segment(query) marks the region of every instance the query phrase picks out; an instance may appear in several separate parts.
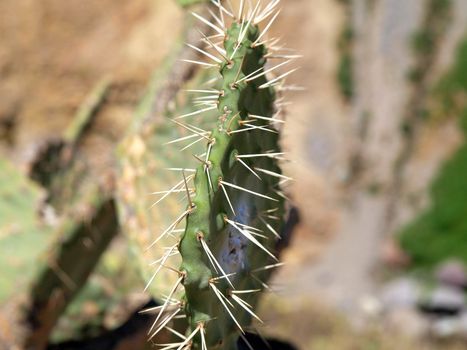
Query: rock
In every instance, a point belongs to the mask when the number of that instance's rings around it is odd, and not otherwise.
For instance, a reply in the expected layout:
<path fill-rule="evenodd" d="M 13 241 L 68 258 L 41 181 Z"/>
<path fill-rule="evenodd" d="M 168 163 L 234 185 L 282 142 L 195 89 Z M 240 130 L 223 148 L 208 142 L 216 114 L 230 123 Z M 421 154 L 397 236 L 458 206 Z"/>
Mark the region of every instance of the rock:
<path fill-rule="evenodd" d="M 406 277 L 404 277 L 392 281 L 384 287 L 381 293 L 381 300 L 385 309 L 406 308 L 415 307 L 420 297 L 420 288 L 416 281 Z"/>
<path fill-rule="evenodd" d="M 431 334 L 436 337 L 441 338 L 463 337 L 467 337 L 467 312 L 465 311 L 457 317 L 450 317 L 448 318 L 444 317 L 433 321 L 431 328 Z"/>
<path fill-rule="evenodd" d="M 421 338 L 428 334 L 430 330 L 430 323 L 428 319 L 424 317 L 413 308 L 398 308 L 393 310 L 392 310 L 387 314 L 386 319 L 389 327 L 399 333 L 406 336 L 410 338 Z"/>
<path fill-rule="evenodd" d="M 465 310 L 460 317 L 459 321 L 460 327 L 460 332 L 463 337 L 467 337 L 467 313 Z"/>
<path fill-rule="evenodd" d="M 461 326 L 459 318 L 441 318 L 434 321 L 431 327 L 431 332 L 433 336 L 440 338 L 448 338 L 460 335 L 461 331 L 460 326 Z"/>
<path fill-rule="evenodd" d="M 368 317 L 376 317 L 382 313 L 383 309 L 383 305 L 382 301 L 375 297 L 370 295 L 366 295 L 361 298 L 360 297 L 359 304 L 360 308 L 364 315 Z"/>
<path fill-rule="evenodd" d="M 440 283 L 464 289 L 467 288 L 467 272 L 465 266 L 461 261 L 453 259 L 445 262 L 440 265 L 436 270 L 435 274 L 437 279 Z"/>
<path fill-rule="evenodd" d="M 419 307 L 423 312 L 439 316 L 455 316 L 460 314 L 463 310 L 465 306 L 465 294 L 459 289 L 448 286 L 439 286 L 424 300 L 419 303 Z"/>

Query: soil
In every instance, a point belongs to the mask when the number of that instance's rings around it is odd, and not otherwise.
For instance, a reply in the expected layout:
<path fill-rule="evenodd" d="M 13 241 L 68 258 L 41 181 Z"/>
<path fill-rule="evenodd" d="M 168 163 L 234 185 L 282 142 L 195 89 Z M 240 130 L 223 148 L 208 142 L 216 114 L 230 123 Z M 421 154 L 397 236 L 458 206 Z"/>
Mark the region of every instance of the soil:
<path fill-rule="evenodd" d="M 24 166 L 30 161 L 39 146 L 49 139 L 58 136 L 68 125 L 85 97 L 103 77 L 111 77 L 122 90 L 135 91 L 139 100 L 153 71 L 161 62 L 168 52 L 180 29 L 181 10 L 171 1 L 157 2 L 134 1 L 122 3 L 110 0 L 94 1 L 90 0 L 65 2 L 58 0 L 48 0 L 40 2 L 32 0 L 7 1 L 0 2 L 0 74 L 2 78 L 0 82 L 0 121 L 9 120 L 11 125 L 10 140 L 7 144 L 0 143 L 2 153 L 6 154 L 18 164 Z M 131 118 L 135 103 L 131 103 L 129 108 L 122 110 L 122 95 L 119 101 L 114 101 L 97 125 L 96 134 L 105 134 L 124 129 Z M 100 145 L 90 140 L 90 149 L 94 149 Z M 174 28 L 162 32 L 160 28 Z"/>

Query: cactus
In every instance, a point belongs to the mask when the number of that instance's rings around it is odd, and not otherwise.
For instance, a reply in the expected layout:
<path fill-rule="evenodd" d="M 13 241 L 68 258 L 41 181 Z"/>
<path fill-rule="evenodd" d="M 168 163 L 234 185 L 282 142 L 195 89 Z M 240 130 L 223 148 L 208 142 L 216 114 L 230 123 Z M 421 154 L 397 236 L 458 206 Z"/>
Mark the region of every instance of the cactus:
<path fill-rule="evenodd" d="M 39 273 L 34 277 L 27 307 L 27 321 L 30 330 L 24 340 L 26 347 L 41 348 L 45 347 L 57 321 L 85 284 L 112 240 L 119 231 L 116 207 L 111 186 L 106 186 L 93 172 L 89 159 L 80 151 L 79 146 L 88 131 L 110 88 L 110 81 L 105 79 L 99 82 L 80 107 L 70 125 L 61 136 L 48 144 L 31 168 L 30 176 L 47 190 L 47 202 L 58 216 L 59 225 L 55 228 L 52 241 L 46 253 L 36 264 L 40 269 Z"/>
<path fill-rule="evenodd" d="M 253 318 L 260 319 L 253 311 L 261 291 L 268 287 L 265 282 L 272 268 L 279 264 L 274 254 L 277 239 L 284 223 L 285 201 L 279 185 L 289 179 L 281 173 L 279 162 L 283 157 L 279 144 L 279 133 L 276 127 L 281 122 L 277 108 L 275 88 L 292 70 L 269 81 L 265 75 L 290 62 L 295 56 L 270 54 L 265 44 L 265 34 L 279 13 L 273 15 L 279 2 L 275 0 L 261 10 L 258 3 L 247 12 L 242 0 L 237 16 L 218 2 L 213 1 L 219 11 L 219 16 L 212 14 L 215 22 L 211 23 L 199 15 L 193 15 L 216 31 L 212 37 L 204 36 L 204 41 L 213 52 L 191 46 L 197 51 L 209 58 L 212 62 L 194 61 L 199 65 L 218 68 L 221 73 L 215 89 L 192 90 L 202 96 L 195 99 L 200 109 L 171 118 L 172 123 L 189 133 L 172 142 L 195 141 L 187 146 L 205 141 L 204 153 L 192 155 L 199 163 L 196 168 L 186 168 L 186 161 L 180 170 L 182 179 L 174 186 L 167 190 L 158 202 L 171 196 L 183 195 L 189 203 L 170 225 L 155 238 L 151 247 L 162 242 L 169 245 L 157 263 L 175 273 L 176 280 L 168 293 L 151 330 L 151 338 L 180 314 L 185 314 L 188 326 L 185 335 L 176 332 L 180 340 L 165 345 L 165 349 L 236 349 L 238 336 L 242 337 Z M 287 60 L 267 70 L 265 66 L 268 56 Z M 167 266 L 167 259 L 179 253 L 182 261 L 180 267 Z M 258 23 L 268 19 L 264 32 L 259 30 Z M 179 301 L 174 299 L 183 285 L 184 294 Z M 223 38 L 222 47 L 212 41 L 216 38 Z M 204 121 L 197 125 L 189 119 L 199 120 L 201 115 Z M 230 26 L 225 25 L 228 17 L 232 18 Z M 178 228 L 185 220 L 185 230 Z M 175 233 L 182 231 L 178 238 Z"/>
<path fill-rule="evenodd" d="M 53 233 L 50 227 L 42 224 L 36 214 L 37 208 L 44 196 L 43 191 L 10 162 L 0 157 L 0 264 L 1 268 L 0 289 L 0 349 L 12 349 L 17 348 L 12 344 L 18 344 L 28 331 L 21 321 L 21 316 L 19 312 L 24 306 L 25 293 L 31 281 L 38 271 L 40 257 L 46 252 Z"/>
<path fill-rule="evenodd" d="M 79 151 L 80 146 L 86 136 L 98 113 L 105 101 L 111 87 L 111 81 L 108 79 L 102 79 L 95 86 L 81 105 L 68 127 L 64 130 L 63 134 L 50 140 L 39 151 L 29 169 L 29 176 L 47 190 L 48 194 L 46 199 L 47 203 L 51 205 L 58 214 L 62 214 L 63 211 L 74 207 L 80 199 L 79 192 L 75 189 L 82 186 L 91 170 L 91 166 L 88 160 L 83 157 Z M 72 206 L 70 202 L 74 202 Z"/>
<path fill-rule="evenodd" d="M 37 259 L 45 252 L 52 235 L 51 229 L 41 223 L 36 214 L 37 208 L 44 195 L 40 188 L 5 159 L 0 158 L 0 261 L 2 268 L 2 277 L 0 281 L 0 306 L 18 294 L 18 290 L 24 290 L 31 279 L 37 271 Z"/>

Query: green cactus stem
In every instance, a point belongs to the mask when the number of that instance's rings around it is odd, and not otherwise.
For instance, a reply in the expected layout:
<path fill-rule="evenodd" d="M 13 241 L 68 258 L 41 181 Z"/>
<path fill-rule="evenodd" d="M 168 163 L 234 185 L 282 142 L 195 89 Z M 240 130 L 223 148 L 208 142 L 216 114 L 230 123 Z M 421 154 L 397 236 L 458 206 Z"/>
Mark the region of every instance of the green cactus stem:
<path fill-rule="evenodd" d="M 279 143 L 279 132 L 276 127 L 278 114 L 275 87 L 287 73 L 268 82 L 266 75 L 289 61 L 265 70 L 268 51 L 263 42 L 265 37 L 256 24 L 270 17 L 266 31 L 277 15 L 271 16 L 278 2 L 274 0 L 261 11 L 258 4 L 246 17 L 243 0 L 240 6 L 238 20 L 234 18 L 230 26 L 225 29 L 212 24 L 212 28 L 224 37 L 222 49 L 206 37 L 204 38 L 214 53 L 192 47 L 211 59 L 213 63 L 197 63 L 219 66 L 220 82 L 214 90 L 196 90 L 205 95 L 195 99 L 202 109 L 173 118 L 174 124 L 188 131 L 187 137 L 207 143 L 203 154 L 193 154 L 199 163 L 193 175 L 186 176 L 182 168 L 183 179 L 167 193 L 185 194 L 189 204 L 172 224 L 155 239 L 155 243 L 174 235 L 178 226 L 185 220 L 187 224 L 176 245 L 169 248 L 161 261 L 178 250 L 182 260 L 180 268 L 171 268 L 179 277 L 168 294 L 153 327 L 153 335 L 163 328 L 180 312 L 186 315 L 189 327 L 183 339 L 171 345 L 179 349 L 236 349 L 238 335 L 242 336 L 253 318 L 259 318 L 253 311 L 261 291 L 268 287 L 265 282 L 277 261 L 275 254 L 276 241 L 284 223 L 285 203 L 279 184 L 287 178 L 281 174 L 279 163 L 283 156 Z M 195 121 L 206 112 L 210 112 L 203 117 L 210 118 L 211 127 L 205 128 Z M 221 12 L 216 22 L 223 23 L 225 14 L 234 15 L 215 1 Z M 180 286 L 184 286 L 184 295 L 179 302 L 173 299 Z M 195 14 L 202 22 L 207 21 Z"/>

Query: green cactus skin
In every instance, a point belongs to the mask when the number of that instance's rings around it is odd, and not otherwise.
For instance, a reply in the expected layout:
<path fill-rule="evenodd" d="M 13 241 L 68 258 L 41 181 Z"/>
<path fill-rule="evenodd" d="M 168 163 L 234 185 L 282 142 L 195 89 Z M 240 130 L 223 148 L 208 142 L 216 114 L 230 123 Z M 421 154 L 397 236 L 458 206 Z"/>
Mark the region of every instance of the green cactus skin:
<path fill-rule="evenodd" d="M 244 81 L 234 86 L 235 82 L 252 73 L 261 69 L 265 62 L 264 56 L 266 52 L 264 46 L 251 47 L 258 36 L 258 29 L 251 26 L 231 63 L 223 63 L 220 73 L 223 79 L 222 94 L 219 98 L 218 111 L 221 116 L 211 135 L 212 146 L 208 162 L 208 170 L 204 164 L 198 167 L 195 178 L 196 195 L 193 197 L 185 233 L 181 239 L 179 250 L 183 259 L 181 270 L 184 274 L 183 284 L 186 292 L 186 310 L 192 330 L 204 323 L 208 348 L 220 347 L 232 349 L 238 336 L 237 327 L 216 296 L 210 285 L 211 279 L 217 275 L 201 244 L 200 239 L 204 240 L 226 274 L 236 273 L 230 279 L 237 290 L 254 290 L 262 287 L 250 276 L 251 270 L 262 267 L 273 262 L 266 252 L 262 251 L 233 226 L 224 221 L 226 217 L 233 221 L 260 229 L 264 232 L 269 232 L 259 218 L 259 214 L 278 208 L 276 213 L 280 218 L 283 211 L 283 200 L 275 198 L 271 200 L 222 185 L 223 181 L 272 197 L 278 181 L 271 177 L 262 176 L 260 180 L 235 158 L 239 154 L 264 154 L 268 152 L 280 152 L 277 134 L 257 129 L 231 134 L 242 126 L 240 122 L 246 120 L 252 115 L 273 117 L 274 92 L 272 88 L 258 89 L 266 81 L 264 76 L 248 83 Z M 230 57 L 234 51 L 241 27 L 237 22 L 228 30 L 225 42 L 226 56 Z M 276 159 L 258 156 L 259 160 L 245 160 L 251 169 L 257 167 L 279 172 Z M 237 309 L 232 311 L 236 320 L 242 325 L 247 325 L 251 316 L 238 305 Z M 231 287 L 226 280 L 218 280 L 222 283 L 211 282 L 227 297 Z M 270 239 L 262 242 L 266 249 L 273 250 L 275 240 Z M 235 211 L 233 214 L 224 192 L 224 188 Z M 250 297 L 244 301 L 252 305 L 256 298 Z M 199 336 L 194 343 L 200 348 L 201 340 Z M 213 188 L 210 188 L 207 171 L 209 171 Z M 263 127 L 268 127 L 266 123 L 262 123 Z"/>
<path fill-rule="evenodd" d="M 281 156 L 278 131 L 270 124 L 276 114 L 274 84 L 267 82 L 264 66 L 266 62 L 267 48 L 259 42 L 261 38 L 259 28 L 250 20 L 243 19 L 232 23 L 225 33 L 223 59 L 220 64 L 221 86 L 215 106 L 217 115 L 211 132 L 205 132 L 186 121 L 193 115 L 185 115 L 175 118 L 176 123 L 203 135 L 207 142 L 206 152 L 201 156 L 195 156 L 202 163 L 197 167 L 193 181 L 195 190 L 191 193 L 185 180 L 188 202 L 188 206 L 180 218 L 186 218 L 186 226 L 178 244 L 178 250 L 182 258 L 181 266 L 177 271 L 179 277 L 161 310 L 166 311 L 169 305 L 185 313 L 189 327 L 183 341 L 171 345 L 180 349 L 236 349 L 237 339 L 256 316 L 253 311 L 258 300 L 259 292 L 265 288 L 270 269 L 277 261 L 273 254 L 275 248 L 277 232 L 281 231 L 285 209 L 285 201 L 281 195 L 279 184 L 283 177 L 278 163 Z M 179 303 L 173 301 L 173 295 L 181 284 L 184 288 L 185 294 Z M 169 320 L 170 316 L 157 316 L 154 328 L 161 327 Z M 170 229 L 161 236 L 172 234 Z"/>

